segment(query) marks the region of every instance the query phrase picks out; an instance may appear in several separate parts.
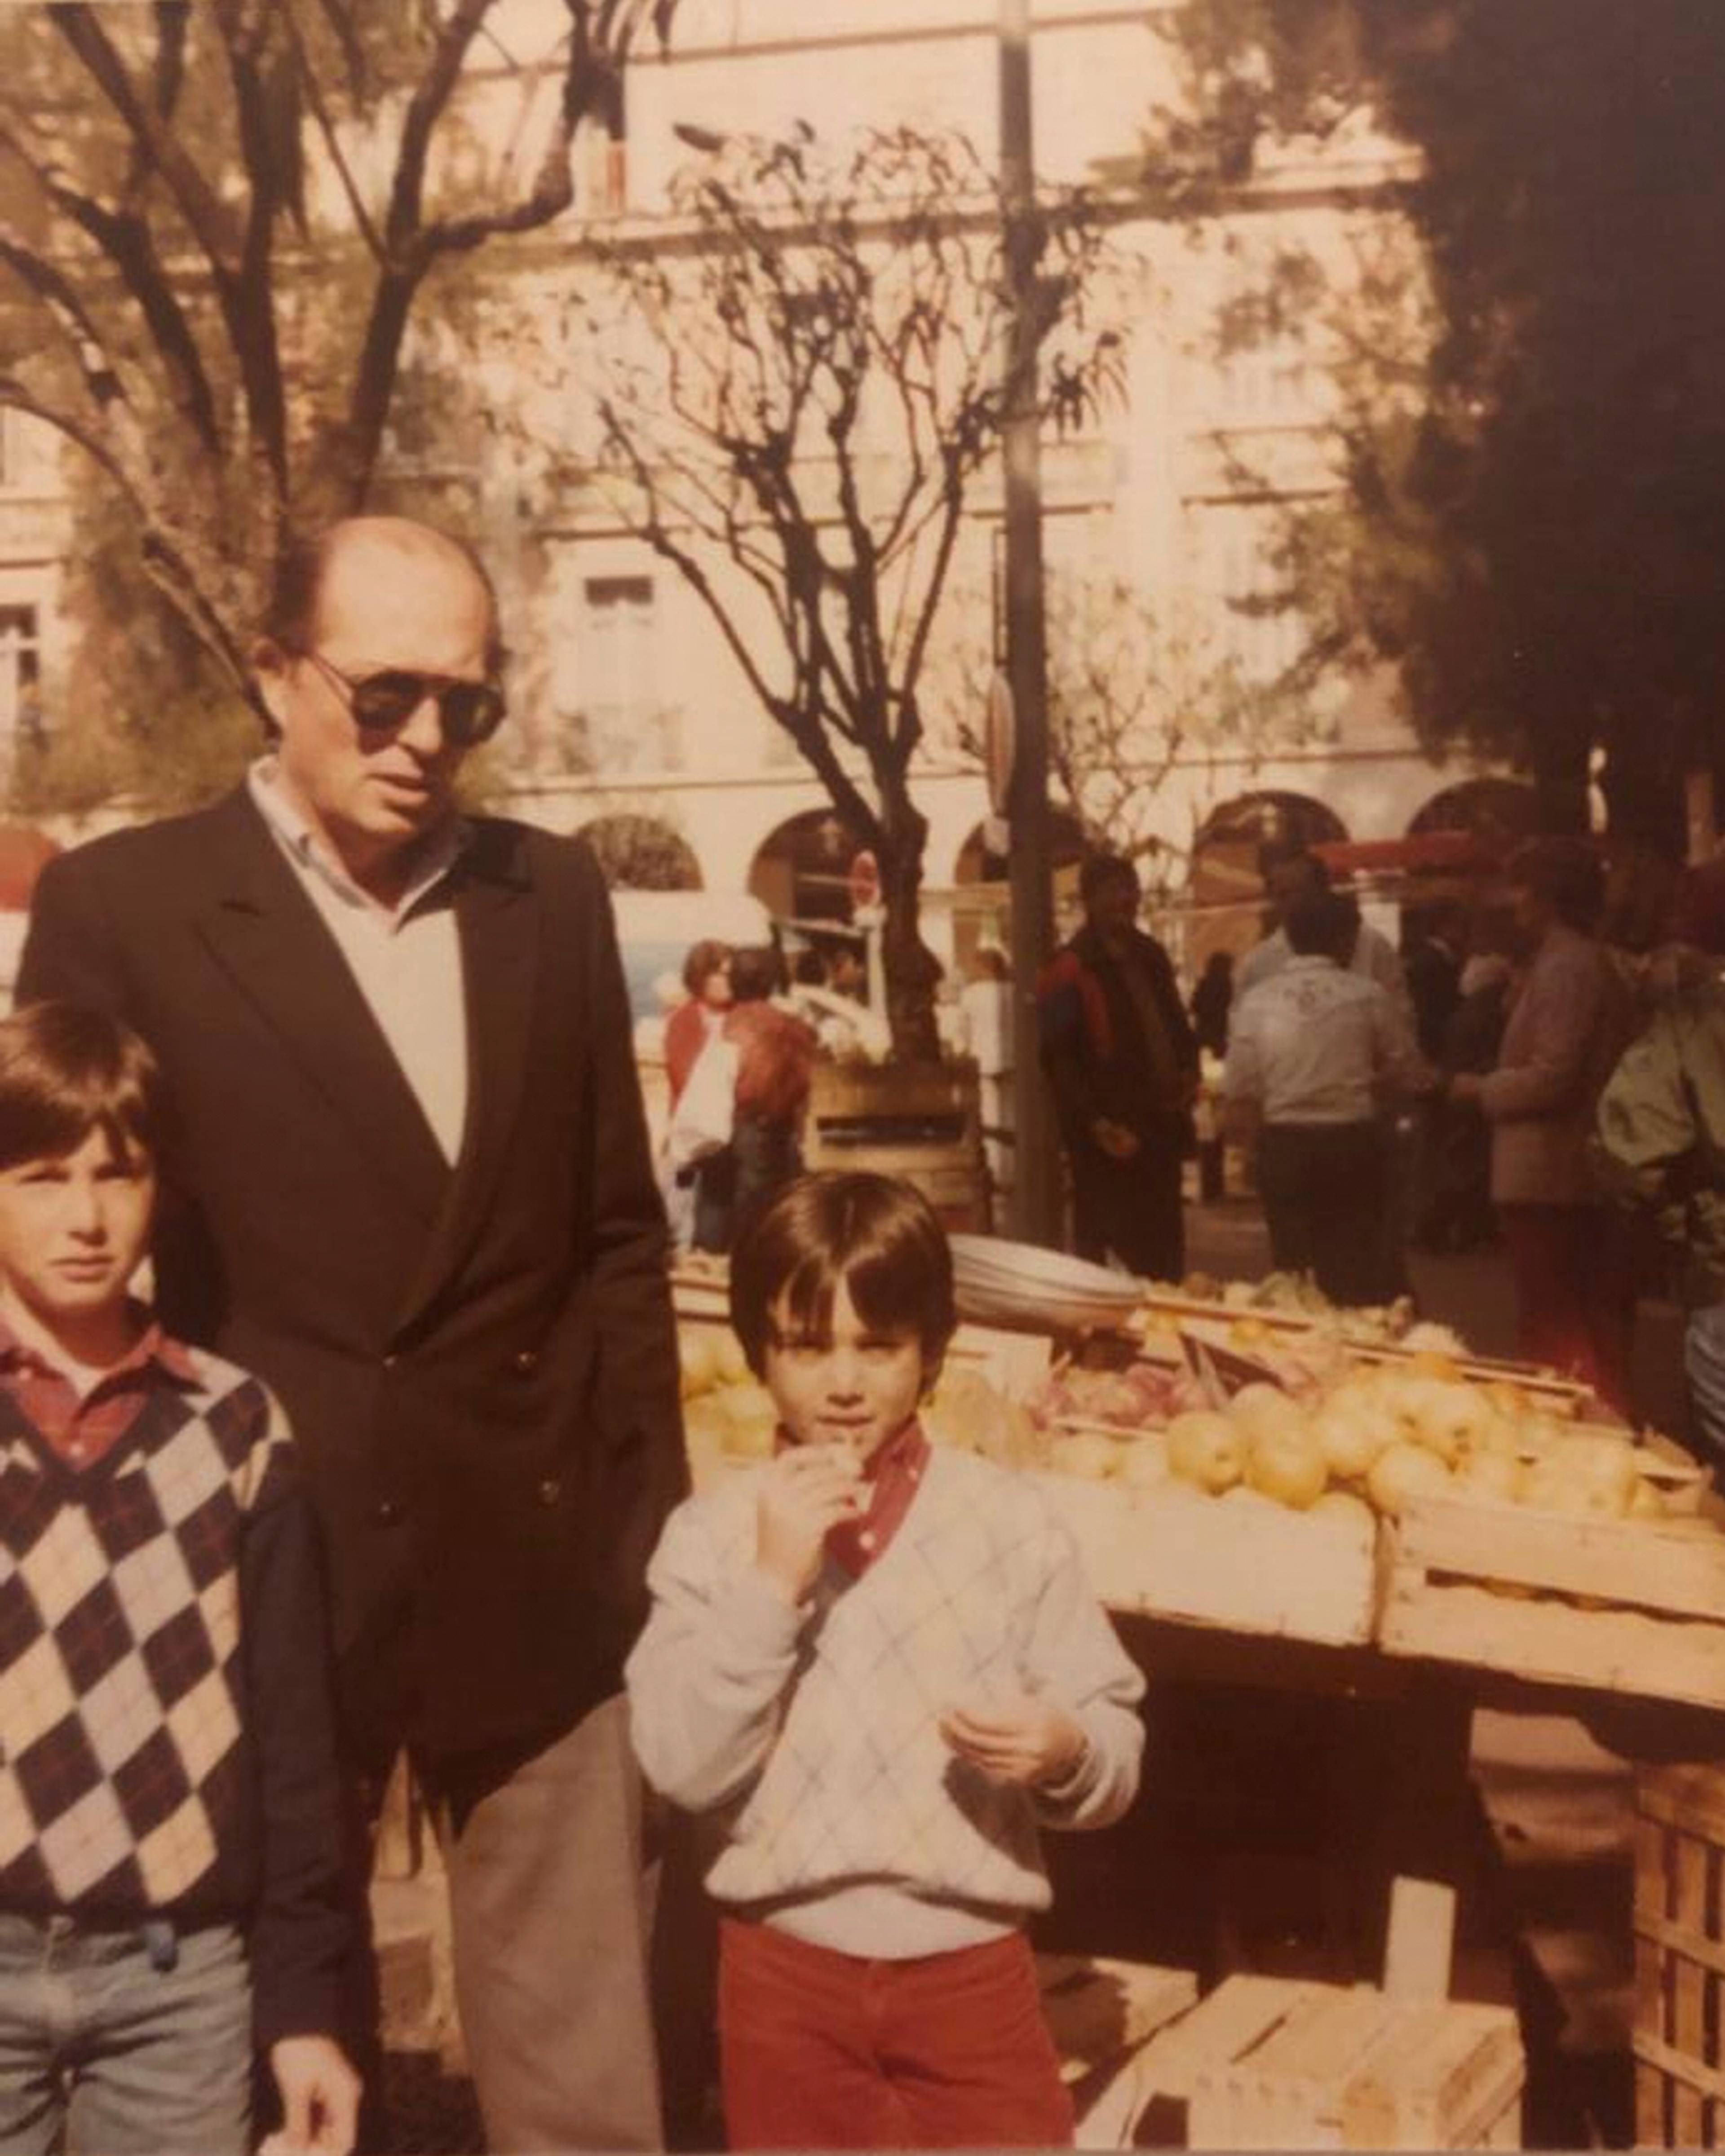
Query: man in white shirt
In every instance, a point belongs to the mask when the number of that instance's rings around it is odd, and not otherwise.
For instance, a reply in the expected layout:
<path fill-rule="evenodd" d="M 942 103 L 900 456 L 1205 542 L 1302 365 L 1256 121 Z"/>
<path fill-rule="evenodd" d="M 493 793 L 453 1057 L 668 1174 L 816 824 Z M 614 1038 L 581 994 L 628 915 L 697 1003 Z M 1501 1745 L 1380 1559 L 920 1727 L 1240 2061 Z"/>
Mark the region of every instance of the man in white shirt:
<path fill-rule="evenodd" d="M 1328 870 L 1319 857 L 1303 850 L 1266 859 L 1263 871 L 1270 911 L 1276 925 L 1235 967 L 1232 1009 L 1237 1011 L 1245 994 L 1278 974 L 1294 957 L 1286 924 L 1290 908 L 1302 896 L 1330 889 Z M 1356 915 L 1357 932 L 1352 949 L 1340 962 L 1354 973 L 1378 983 L 1411 1014 L 1402 962 L 1391 942 Z"/>
<path fill-rule="evenodd" d="M 1374 1111 L 1385 1088 L 1414 1089 L 1425 1075 L 1404 1007 L 1378 982 L 1347 968 L 1358 917 L 1351 901 L 1321 888 L 1295 899 L 1286 916 L 1289 960 L 1235 1005 L 1223 1087 L 1231 1127 L 1242 1139 L 1257 1133 L 1258 1183 L 1278 1270 L 1311 1272 L 1332 1302 L 1358 1305 L 1389 1300 L 1396 1290 L 1386 1259 L 1383 1217 L 1386 1200 L 1384 1152 Z"/>

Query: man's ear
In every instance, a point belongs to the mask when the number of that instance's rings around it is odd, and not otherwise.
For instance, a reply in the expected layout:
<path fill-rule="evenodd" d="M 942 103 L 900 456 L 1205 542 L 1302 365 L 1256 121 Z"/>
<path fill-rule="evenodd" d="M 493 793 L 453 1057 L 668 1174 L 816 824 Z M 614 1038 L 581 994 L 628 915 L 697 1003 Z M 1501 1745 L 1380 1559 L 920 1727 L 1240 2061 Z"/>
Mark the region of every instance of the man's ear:
<path fill-rule="evenodd" d="M 254 642 L 249 654 L 252 673 L 254 701 L 259 705 L 270 728 L 277 734 L 281 731 L 288 673 L 293 663 L 292 656 L 273 639 L 261 636 Z"/>

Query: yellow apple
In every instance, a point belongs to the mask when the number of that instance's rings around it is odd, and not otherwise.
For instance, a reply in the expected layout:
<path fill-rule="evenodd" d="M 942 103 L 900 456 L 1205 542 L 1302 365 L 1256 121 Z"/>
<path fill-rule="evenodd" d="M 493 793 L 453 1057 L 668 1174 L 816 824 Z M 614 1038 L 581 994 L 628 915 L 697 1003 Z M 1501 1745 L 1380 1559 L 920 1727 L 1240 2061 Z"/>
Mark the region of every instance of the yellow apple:
<path fill-rule="evenodd" d="M 1262 1425 L 1250 1436 L 1245 1478 L 1251 1487 L 1291 1509 L 1305 1511 L 1322 1494 L 1327 1479 L 1325 1462 L 1317 1436 L 1302 1418 L 1300 1421 Z"/>
<path fill-rule="evenodd" d="M 1055 1471 L 1088 1480 L 1105 1480 L 1115 1476 L 1124 1446 L 1101 1432 L 1076 1432 L 1055 1435 L 1049 1446 L 1049 1463 Z"/>
<path fill-rule="evenodd" d="M 1329 1476 L 1339 1480 L 1362 1479 L 1390 1439 L 1393 1424 L 1368 1395 L 1351 1395 L 1340 1391 L 1319 1405 L 1312 1419 L 1312 1427 Z"/>
<path fill-rule="evenodd" d="M 707 1390 L 718 1381 L 720 1329 L 708 1325 L 682 1325 L 678 1327 L 677 1338 L 680 1391 L 685 1399 Z"/>
<path fill-rule="evenodd" d="M 1211 1410 L 1192 1410 L 1173 1418 L 1166 1432 L 1168 1467 L 1173 1476 L 1214 1494 L 1238 1485 L 1245 1471 L 1246 1445 L 1245 1433 L 1228 1415 Z"/>
<path fill-rule="evenodd" d="M 1525 1473 L 1520 1460 L 1505 1452 L 1487 1450 L 1473 1451 L 1462 1459 L 1455 1471 L 1455 1483 L 1459 1494 L 1502 1502 L 1512 1502 L 1520 1496 Z"/>
<path fill-rule="evenodd" d="M 1407 1440 L 1399 1440 L 1387 1446 L 1374 1462 L 1367 1476 L 1368 1495 L 1377 1511 L 1398 1517 L 1409 1499 L 1418 1495 L 1440 1494 L 1450 1489 L 1452 1478 L 1445 1463 L 1430 1448 Z"/>

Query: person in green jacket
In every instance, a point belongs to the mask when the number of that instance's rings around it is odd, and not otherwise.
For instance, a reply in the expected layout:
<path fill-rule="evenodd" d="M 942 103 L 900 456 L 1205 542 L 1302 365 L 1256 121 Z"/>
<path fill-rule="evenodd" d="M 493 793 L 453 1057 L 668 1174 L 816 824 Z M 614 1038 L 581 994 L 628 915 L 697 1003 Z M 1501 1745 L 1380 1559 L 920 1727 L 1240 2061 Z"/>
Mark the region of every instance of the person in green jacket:
<path fill-rule="evenodd" d="M 1654 1006 L 1648 1024 L 1620 1060 L 1599 1101 L 1595 1159 L 1603 1180 L 1620 1196 L 1650 1209 L 1677 1260 L 1681 1292 L 1688 1310 L 1684 1351 L 1694 1435 L 1711 1465 L 1725 1470 L 1725 857 L 1689 871 L 1678 889 L 1673 919 L 1674 946 L 1656 957 L 1650 973 Z"/>

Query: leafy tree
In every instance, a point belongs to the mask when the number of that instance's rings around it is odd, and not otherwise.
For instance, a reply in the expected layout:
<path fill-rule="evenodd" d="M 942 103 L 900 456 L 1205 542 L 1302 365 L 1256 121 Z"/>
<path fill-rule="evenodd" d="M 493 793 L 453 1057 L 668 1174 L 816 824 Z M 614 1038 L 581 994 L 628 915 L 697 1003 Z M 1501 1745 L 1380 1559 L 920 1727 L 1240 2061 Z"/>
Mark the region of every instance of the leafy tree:
<path fill-rule="evenodd" d="M 903 130 L 864 133 L 845 149 L 813 140 L 713 139 L 673 185 L 682 244 L 608 248 L 609 304 L 583 338 L 599 424 L 593 476 L 629 526 L 677 570 L 699 599 L 760 706 L 783 727 L 824 785 L 839 819 L 875 855 L 880 870 L 889 1024 L 898 1056 L 937 1055 L 932 991 L 937 969 L 918 932 L 917 904 L 927 824 L 915 802 L 912 767 L 924 731 L 919 696 L 974 484 L 993 464 L 1015 382 L 1007 378 L 1001 207 L 993 182 L 964 141 Z M 1086 203 L 1076 195 L 1046 203 L 1038 222 L 1039 275 L 1028 348 L 1038 353 L 1043 410 L 1057 424 L 1079 420 L 1108 380 L 1117 339 L 1091 322 L 1086 301 L 1103 250 Z"/>
<path fill-rule="evenodd" d="M 125 508 L 150 580 L 227 682 L 244 682 L 245 638 L 288 532 L 372 501 L 415 321 L 432 294 L 446 301 L 453 269 L 495 239 L 547 227 L 572 205 L 573 137 L 583 120 L 608 110 L 625 62 L 651 35 L 665 36 L 677 0 L 564 0 L 547 110 L 536 69 L 515 68 L 495 26 L 500 0 L 180 0 L 103 7 L 61 0 L 0 10 L 0 403 L 43 418 L 85 456 Z M 507 152 L 490 153 L 488 121 L 511 105 L 518 121 Z"/>
<path fill-rule="evenodd" d="M 1382 349 L 1356 341 L 1342 438 L 1348 487 L 1339 504 L 1290 525 L 1288 567 L 1332 648 L 1398 662 L 1421 732 L 1433 747 L 1460 740 L 1511 757 L 1534 773 L 1552 823 L 1583 820 L 1590 762 L 1599 757 L 1613 827 L 1672 844 L 1684 763 L 1721 756 L 1725 661 L 1717 629 L 1725 603 L 1725 295 L 1717 269 L 1725 242 L 1725 14 L 1707 0 L 1192 0 L 1181 24 L 1196 105 L 1163 129 L 1155 156 L 1221 188 L 1299 134 L 1333 137 L 1369 107 L 1422 161 L 1403 198 L 1421 253 L 1400 294 L 1380 285 Z"/>

